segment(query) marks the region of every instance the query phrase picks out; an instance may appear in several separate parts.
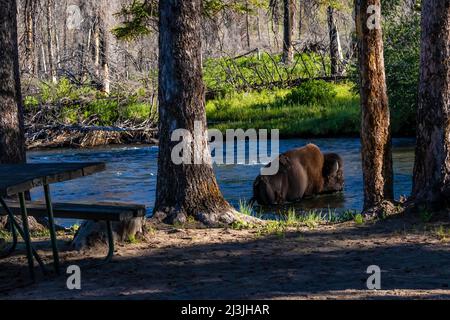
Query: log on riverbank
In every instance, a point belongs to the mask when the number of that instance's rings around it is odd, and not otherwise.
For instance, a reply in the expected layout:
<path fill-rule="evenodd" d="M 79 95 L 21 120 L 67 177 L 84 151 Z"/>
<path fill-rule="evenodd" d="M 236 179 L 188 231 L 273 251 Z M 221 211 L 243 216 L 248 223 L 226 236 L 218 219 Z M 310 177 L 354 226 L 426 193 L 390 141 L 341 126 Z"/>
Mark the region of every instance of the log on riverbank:
<path fill-rule="evenodd" d="M 37 125 L 28 127 L 26 133 L 27 147 L 30 151 L 31 149 L 52 148 L 83 148 L 119 144 L 157 144 L 157 129 L 149 127 L 132 128 L 120 127 L 91 126 L 73 125 L 61 125 Z"/>

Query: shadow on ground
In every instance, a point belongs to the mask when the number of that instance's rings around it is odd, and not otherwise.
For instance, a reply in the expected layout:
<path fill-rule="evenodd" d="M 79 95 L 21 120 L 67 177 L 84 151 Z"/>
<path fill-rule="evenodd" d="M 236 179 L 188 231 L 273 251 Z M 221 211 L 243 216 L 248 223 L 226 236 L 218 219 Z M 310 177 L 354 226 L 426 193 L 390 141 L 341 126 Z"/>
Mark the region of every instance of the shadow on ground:
<path fill-rule="evenodd" d="M 283 237 L 273 236 L 260 237 L 253 235 L 239 236 L 239 231 L 229 230 L 194 230 L 192 234 L 166 234 L 155 244 L 151 240 L 133 254 L 119 253 L 112 263 L 98 268 L 82 269 L 82 291 L 69 291 L 66 287 L 66 275 L 39 280 L 37 284 L 21 288 L 28 278 L 24 255 L 17 255 L 14 260 L 0 261 L 0 281 L 15 279 L 16 289 L 0 292 L 0 298 L 61 299 L 79 298 L 86 299 L 237 299 L 307 298 L 316 295 L 326 298 L 329 292 L 342 292 L 339 298 L 355 298 L 354 291 L 366 291 L 367 266 L 378 265 L 382 269 L 381 284 L 384 294 L 373 297 L 383 298 L 421 297 L 420 292 L 429 292 L 428 298 L 450 298 L 450 249 L 448 244 L 435 239 L 425 232 L 416 230 L 413 224 L 396 219 L 361 227 L 345 226 L 307 231 L 289 231 Z M 189 239 L 195 238 L 197 231 L 203 234 L 214 233 L 216 243 L 193 244 Z M 80 258 L 80 253 L 68 252 L 65 264 L 85 264 L 92 262 Z M 175 236 L 181 240 L 169 246 L 164 243 L 165 239 L 174 239 Z M 157 230 L 155 238 L 162 232 Z"/>

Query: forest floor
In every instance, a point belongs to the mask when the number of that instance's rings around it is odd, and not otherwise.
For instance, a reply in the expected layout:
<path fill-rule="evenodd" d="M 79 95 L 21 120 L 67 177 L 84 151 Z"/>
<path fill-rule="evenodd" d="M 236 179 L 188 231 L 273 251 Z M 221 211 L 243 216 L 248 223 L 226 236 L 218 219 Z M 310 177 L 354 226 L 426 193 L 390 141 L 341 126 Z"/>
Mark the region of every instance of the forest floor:
<path fill-rule="evenodd" d="M 10 258 L 0 261 L 0 299 L 411 299 L 450 299 L 450 223 L 427 223 L 403 217 L 398 217 L 385 220 L 357 225 L 353 222 L 320 226 L 314 229 L 302 228 L 288 229 L 283 234 L 263 235 L 255 229 L 244 230 L 224 229 L 184 229 L 161 225 L 157 226 L 151 225 L 149 234 L 139 243 L 120 245 L 112 262 L 101 267 L 87 268 L 88 264 L 101 257 L 102 252 L 70 252 L 67 242 L 61 241 L 63 263 L 65 267 L 75 264 L 81 267 L 81 290 L 68 290 L 66 286 L 67 275 L 42 277 L 34 284 L 27 284 L 28 272 L 23 250 Z M 369 276 L 366 272 L 369 265 L 378 265 L 381 269 L 381 290 L 373 291 L 367 289 L 366 282 Z M 52 260 L 48 241 L 36 241 L 39 251 L 47 261 Z"/>

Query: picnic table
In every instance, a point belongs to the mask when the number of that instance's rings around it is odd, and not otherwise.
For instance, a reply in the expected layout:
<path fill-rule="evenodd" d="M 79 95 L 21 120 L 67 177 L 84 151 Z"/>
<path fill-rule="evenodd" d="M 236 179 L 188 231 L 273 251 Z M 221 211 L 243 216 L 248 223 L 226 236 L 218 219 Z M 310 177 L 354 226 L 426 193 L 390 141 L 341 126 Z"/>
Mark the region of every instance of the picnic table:
<path fill-rule="evenodd" d="M 59 259 L 54 220 L 54 214 L 49 185 L 55 183 L 61 182 L 78 178 L 96 173 L 105 170 L 105 163 L 46 163 L 42 164 L 4 164 L 0 165 L 0 203 L 9 219 L 13 240 L 13 246 L 7 251 L 9 255 L 15 250 L 17 243 L 17 231 L 24 241 L 26 246 L 26 252 L 31 279 L 35 280 L 34 267 L 34 257 L 44 271 L 45 269 L 42 260 L 33 247 L 31 241 L 28 220 L 26 192 L 36 187 L 43 187 L 45 198 L 45 207 L 48 219 L 55 271 L 59 274 Z M 22 227 L 14 218 L 14 214 L 11 203 L 5 199 L 9 197 L 18 195 L 19 202 L 18 206 L 22 220 Z"/>

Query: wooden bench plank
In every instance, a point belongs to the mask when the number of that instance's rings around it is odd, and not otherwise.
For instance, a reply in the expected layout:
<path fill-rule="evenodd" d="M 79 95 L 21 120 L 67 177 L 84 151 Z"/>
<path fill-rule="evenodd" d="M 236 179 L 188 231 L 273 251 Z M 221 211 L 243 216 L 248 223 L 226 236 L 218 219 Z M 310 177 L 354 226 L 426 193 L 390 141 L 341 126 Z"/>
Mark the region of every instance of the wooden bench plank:
<path fill-rule="evenodd" d="M 54 217 L 69 219 L 95 220 L 102 221 L 123 221 L 138 217 L 142 217 L 146 215 L 146 207 L 142 205 L 113 202 L 92 203 L 82 202 L 76 203 L 54 203 L 53 205 Z M 47 209 L 45 203 L 41 202 L 27 202 L 27 211 L 29 216 L 40 217 L 47 217 Z M 20 215 L 20 206 L 18 202 L 7 201 L 7 203 L 14 215 Z M 0 209 L 0 215 L 6 215 L 6 212 L 2 209 Z"/>
<path fill-rule="evenodd" d="M 42 185 L 66 181 L 90 175 L 99 172 L 104 171 L 106 167 L 105 163 L 96 162 L 94 163 L 43 163 L 21 164 L 0 164 L 0 196 L 4 197 L 14 195 L 20 192 L 23 192 Z"/>

